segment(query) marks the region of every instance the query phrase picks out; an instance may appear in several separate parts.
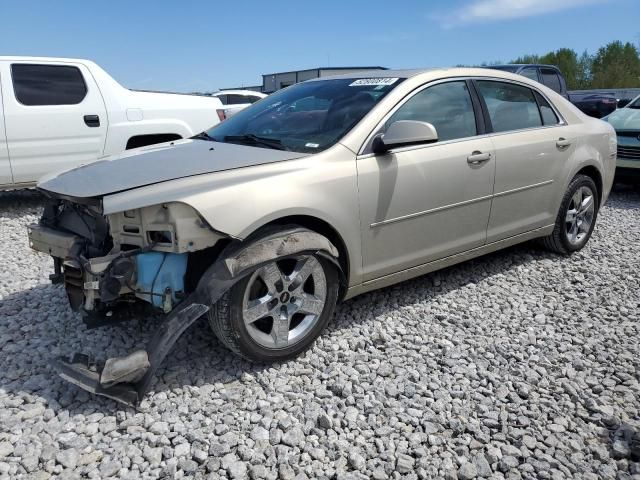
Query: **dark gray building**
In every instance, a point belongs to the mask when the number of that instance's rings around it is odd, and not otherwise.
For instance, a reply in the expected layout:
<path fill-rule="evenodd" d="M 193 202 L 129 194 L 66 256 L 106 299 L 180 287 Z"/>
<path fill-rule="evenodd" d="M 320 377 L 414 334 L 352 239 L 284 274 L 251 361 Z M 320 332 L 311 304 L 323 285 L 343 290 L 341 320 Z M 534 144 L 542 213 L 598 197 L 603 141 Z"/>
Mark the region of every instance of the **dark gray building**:
<path fill-rule="evenodd" d="M 219 89 L 222 90 L 228 90 L 241 89 L 257 91 L 269 94 L 280 89 L 306 80 L 334 75 L 345 74 L 364 71 L 374 71 L 387 70 L 387 68 L 378 66 L 364 66 L 360 67 L 321 67 L 317 68 L 293 71 L 265 74 L 262 75 L 263 81 L 261 86 L 238 87 Z"/>
<path fill-rule="evenodd" d="M 364 71 L 375 71 L 386 70 L 386 67 L 374 66 L 364 66 L 360 67 L 324 67 L 294 71 L 265 74 L 262 75 L 263 79 L 262 93 L 271 93 L 275 91 L 306 80 L 341 74 L 346 74 Z"/>

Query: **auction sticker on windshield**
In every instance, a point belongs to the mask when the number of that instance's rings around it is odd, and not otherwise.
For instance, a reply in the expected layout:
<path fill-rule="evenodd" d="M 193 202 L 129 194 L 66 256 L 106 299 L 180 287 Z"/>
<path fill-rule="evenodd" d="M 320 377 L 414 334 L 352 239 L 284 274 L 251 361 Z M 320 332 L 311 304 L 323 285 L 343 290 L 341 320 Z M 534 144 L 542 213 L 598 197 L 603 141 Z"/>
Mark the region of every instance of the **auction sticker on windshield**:
<path fill-rule="evenodd" d="M 391 85 L 395 83 L 400 78 L 364 78 L 353 81 L 349 86 L 382 86 Z"/>

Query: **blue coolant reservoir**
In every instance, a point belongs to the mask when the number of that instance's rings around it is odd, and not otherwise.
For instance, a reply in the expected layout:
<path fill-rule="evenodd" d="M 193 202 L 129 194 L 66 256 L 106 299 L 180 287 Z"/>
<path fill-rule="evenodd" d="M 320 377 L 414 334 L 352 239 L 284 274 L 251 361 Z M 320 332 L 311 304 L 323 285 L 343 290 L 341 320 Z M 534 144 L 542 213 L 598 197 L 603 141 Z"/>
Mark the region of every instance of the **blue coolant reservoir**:
<path fill-rule="evenodd" d="M 155 252 L 147 252 L 136 256 L 137 272 L 137 278 L 136 289 L 142 292 L 151 292 L 155 295 L 145 294 L 139 294 L 138 296 L 157 307 L 164 308 L 165 293 L 170 289 L 171 294 L 172 304 L 177 302 L 176 292 L 184 292 L 184 277 L 186 272 L 188 255 L 186 253 L 182 254 Z"/>

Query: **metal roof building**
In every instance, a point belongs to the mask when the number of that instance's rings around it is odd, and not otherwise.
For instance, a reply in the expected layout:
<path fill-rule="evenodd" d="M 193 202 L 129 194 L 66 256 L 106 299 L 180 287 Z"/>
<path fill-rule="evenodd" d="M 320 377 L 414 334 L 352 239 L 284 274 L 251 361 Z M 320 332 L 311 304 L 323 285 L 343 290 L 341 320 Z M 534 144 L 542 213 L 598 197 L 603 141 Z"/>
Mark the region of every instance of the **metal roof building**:
<path fill-rule="evenodd" d="M 345 74 L 364 71 L 373 71 L 386 70 L 386 67 L 374 66 L 363 66 L 359 67 L 322 67 L 302 70 L 265 74 L 262 75 L 263 81 L 262 89 L 263 93 L 271 93 L 275 91 L 306 80 L 340 74 Z"/>
<path fill-rule="evenodd" d="M 261 86 L 237 87 L 232 89 L 244 89 L 258 91 L 269 94 L 282 88 L 304 81 L 315 78 L 319 78 L 333 75 L 354 73 L 354 72 L 387 70 L 387 68 L 379 66 L 357 66 L 355 67 L 323 67 L 293 71 L 282 72 L 266 74 L 262 75 L 263 81 Z M 219 90 L 229 90 L 232 88 L 225 88 Z"/>

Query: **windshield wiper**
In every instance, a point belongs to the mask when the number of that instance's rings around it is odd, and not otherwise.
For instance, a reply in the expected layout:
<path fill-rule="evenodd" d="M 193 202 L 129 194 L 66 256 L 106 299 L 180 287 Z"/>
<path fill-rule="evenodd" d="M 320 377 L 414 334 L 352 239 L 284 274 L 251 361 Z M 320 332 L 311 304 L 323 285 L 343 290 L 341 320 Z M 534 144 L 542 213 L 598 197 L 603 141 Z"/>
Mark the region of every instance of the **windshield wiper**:
<path fill-rule="evenodd" d="M 243 135 L 228 135 L 224 137 L 224 140 L 230 142 L 248 143 L 254 145 L 258 145 L 263 146 L 269 148 L 280 150 L 287 150 L 286 146 L 283 146 L 280 140 L 257 136 L 253 134 L 245 134 Z"/>
<path fill-rule="evenodd" d="M 209 135 L 206 131 L 203 131 L 191 137 L 193 139 L 200 139 L 210 141 L 215 141 L 215 139 Z"/>

